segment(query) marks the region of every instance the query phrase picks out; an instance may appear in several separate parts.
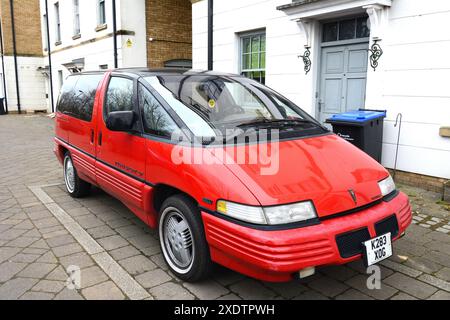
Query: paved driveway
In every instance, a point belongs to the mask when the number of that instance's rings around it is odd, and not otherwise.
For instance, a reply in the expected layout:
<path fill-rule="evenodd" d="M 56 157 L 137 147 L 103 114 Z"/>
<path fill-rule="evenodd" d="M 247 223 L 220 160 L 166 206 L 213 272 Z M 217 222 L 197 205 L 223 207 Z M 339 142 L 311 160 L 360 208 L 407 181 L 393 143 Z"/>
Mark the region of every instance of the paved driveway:
<path fill-rule="evenodd" d="M 364 267 L 359 261 L 345 266 L 321 268 L 315 276 L 305 280 L 283 284 L 273 284 L 256 281 L 219 267 L 215 271 L 213 278 L 203 283 L 194 285 L 181 282 L 175 279 L 164 264 L 159 247 L 156 233 L 150 230 L 119 202 L 97 189 L 88 199 L 72 200 L 64 191 L 62 171 L 52 152 L 53 120 L 42 116 L 0 116 L 0 299 L 450 299 L 450 226 L 445 205 L 437 206 L 434 196 L 415 188 L 412 199 L 421 198 L 413 224 L 406 237 L 395 243 L 395 256 L 381 265 L 382 285 L 381 290 L 369 290 Z M 82 287 L 78 290 L 70 290 L 72 280 Z M 432 210 L 427 211 L 426 201 L 433 203 Z"/>

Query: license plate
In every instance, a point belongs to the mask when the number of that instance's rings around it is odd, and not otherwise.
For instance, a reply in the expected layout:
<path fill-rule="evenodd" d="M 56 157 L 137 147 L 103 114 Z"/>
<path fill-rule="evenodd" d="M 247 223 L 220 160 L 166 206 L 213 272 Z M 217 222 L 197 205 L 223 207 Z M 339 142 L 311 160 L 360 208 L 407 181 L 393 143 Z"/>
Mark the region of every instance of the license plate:
<path fill-rule="evenodd" d="M 367 266 L 371 266 L 376 264 L 392 256 L 393 254 L 391 233 L 383 235 L 363 243 L 365 251 L 365 261 Z"/>

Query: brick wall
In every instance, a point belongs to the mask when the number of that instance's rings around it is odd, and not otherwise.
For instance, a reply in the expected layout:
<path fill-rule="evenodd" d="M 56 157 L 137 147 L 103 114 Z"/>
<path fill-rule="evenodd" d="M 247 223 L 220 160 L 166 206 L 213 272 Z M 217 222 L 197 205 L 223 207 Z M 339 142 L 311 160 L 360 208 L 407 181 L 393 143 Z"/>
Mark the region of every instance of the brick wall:
<path fill-rule="evenodd" d="M 18 56 L 43 56 L 40 13 L 39 0 L 14 0 L 14 14 L 16 38 L 16 45 Z M 2 22 L 5 50 L 5 55 L 13 55 L 13 40 L 11 24 L 10 5 L 10 0 L 0 0 L 0 14 Z"/>
<path fill-rule="evenodd" d="M 191 1 L 187 0 L 146 0 L 147 40 L 153 37 L 153 41 L 147 43 L 148 67 L 155 68 L 163 67 L 165 61 L 176 59 L 192 59 L 192 9 Z"/>
<path fill-rule="evenodd" d="M 411 172 L 397 171 L 396 176 L 396 182 L 411 186 L 418 187 L 431 191 L 439 193 L 443 193 L 444 184 L 448 181 L 447 179 L 428 176 L 412 173 Z M 389 170 L 392 176 L 393 174 L 393 170 Z"/>

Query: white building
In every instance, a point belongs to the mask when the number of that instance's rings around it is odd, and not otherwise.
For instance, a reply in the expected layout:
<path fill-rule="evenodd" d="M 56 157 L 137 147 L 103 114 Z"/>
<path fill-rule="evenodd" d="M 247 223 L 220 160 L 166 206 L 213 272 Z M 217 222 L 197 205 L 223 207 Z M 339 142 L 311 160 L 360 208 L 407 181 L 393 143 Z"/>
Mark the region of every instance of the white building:
<path fill-rule="evenodd" d="M 45 0 L 40 0 L 43 36 L 43 46 L 46 56 L 48 52 L 46 25 L 49 18 L 50 46 L 53 72 L 54 102 L 58 97 L 59 91 L 65 78 L 73 72 L 114 68 L 113 22 L 112 5 L 112 0 L 100 0 L 96 1 L 88 0 L 48 0 L 48 18 L 46 13 Z M 145 0 L 133 0 L 133 6 L 129 5 L 129 1 L 123 0 L 116 0 L 117 12 L 117 19 L 118 67 L 140 67 L 147 66 L 145 6 Z M 48 57 L 44 61 L 48 67 Z"/>
<path fill-rule="evenodd" d="M 45 111 L 47 108 L 47 99 L 45 93 L 45 76 L 40 70 L 42 63 L 43 56 L 41 42 L 41 36 L 39 10 L 39 0 L 23 0 L 19 1 L 0 1 L 0 44 L 1 48 L 0 71 L 0 97 L 4 99 L 4 110 L 12 113 L 34 111 L 38 110 Z"/>
<path fill-rule="evenodd" d="M 56 103 L 63 81 L 70 73 L 103 69 L 113 69 L 115 65 L 113 10 L 113 3 L 116 2 L 117 68 L 178 66 L 191 67 L 191 26 L 192 22 L 191 3 L 187 0 L 40 0 L 41 24 L 43 34 L 42 41 L 45 57 L 43 61 L 43 66 L 45 70 L 49 68 L 47 43 L 50 38 L 50 46 L 54 93 L 54 99 Z M 47 32 L 47 20 L 49 26 L 48 39 Z M 47 91 L 50 87 L 47 82 Z"/>
<path fill-rule="evenodd" d="M 450 139 L 442 128 L 450 125 L 450 32 L 450 0 L 417 1 L 407 0 L 241 0 L 215 1 L 214 3 L 213 44 L 214 70 L 245 74 L 260 80 L 291 99 L 306 111 L 322 121 L 337 113 L 360 108 L 388 110 L 388 115 L 384 126 L 383 163 L 388 168 L 394 168 L 398 129 L 394 126 L 398 113 L 403 114 L 403 121 L 398 160 L 398 170 L 439 178 L 440 184 L 445 179 L 450 179 Z M 207 0 L 193 2 L 193 68 L 198 69 L 207 69 Z M 375 72 L 371 65 L 369 48 L 374 44 L 376 39 L 383 52 Z M 311 69 L 306 75 L 303 57 L 307 47 L 310 51 Z"/>

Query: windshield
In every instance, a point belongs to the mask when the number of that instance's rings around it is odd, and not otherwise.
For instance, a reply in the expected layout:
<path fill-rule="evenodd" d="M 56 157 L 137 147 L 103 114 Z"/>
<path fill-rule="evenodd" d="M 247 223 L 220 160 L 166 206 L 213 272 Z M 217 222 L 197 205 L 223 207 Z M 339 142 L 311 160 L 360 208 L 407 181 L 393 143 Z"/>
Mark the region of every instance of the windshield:
<path fill-rule="evenodd" d="M 292 137 L 321 134 L 328 131 L 305 112 L 288 100 L 270 89 L 252 80 L 239 77 L 230 77 L 206 75 L 167 75 L 169 76 L 149 77 L 144 79 L 166 100 L 195 136 L 200 137 L 214 137 L 220 135 L 226 135 L 231 130 L 243 130 L 278 129 L 280 134 L 287 133 Z"/>

